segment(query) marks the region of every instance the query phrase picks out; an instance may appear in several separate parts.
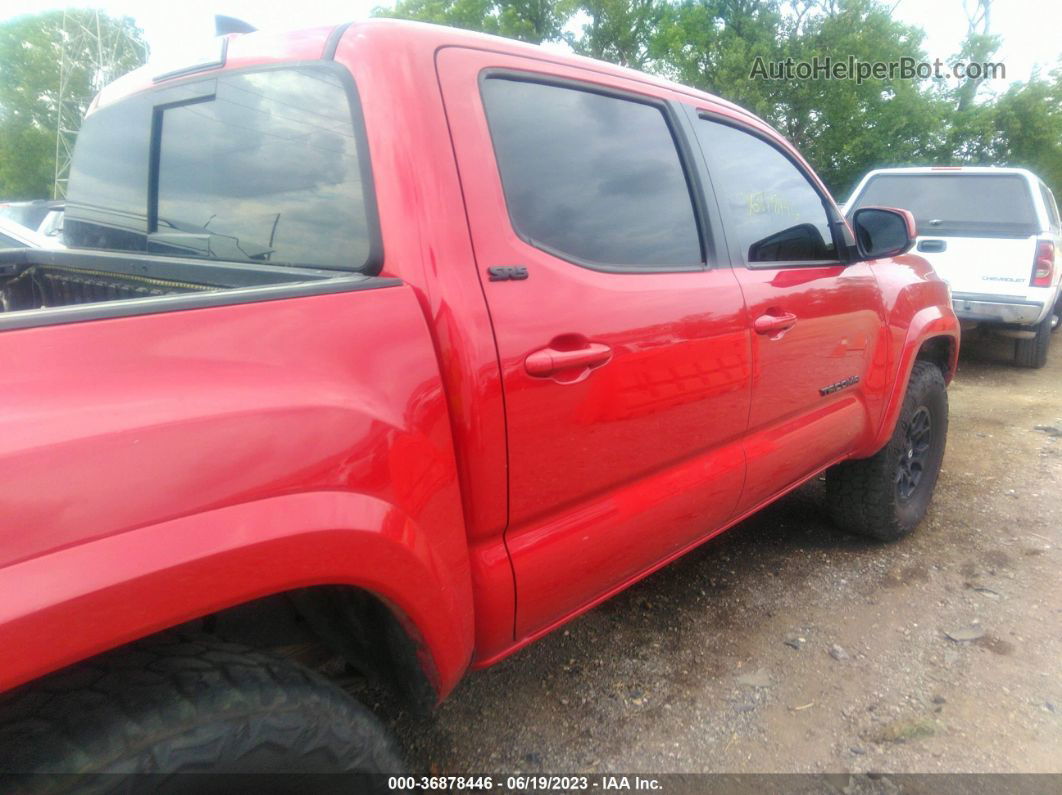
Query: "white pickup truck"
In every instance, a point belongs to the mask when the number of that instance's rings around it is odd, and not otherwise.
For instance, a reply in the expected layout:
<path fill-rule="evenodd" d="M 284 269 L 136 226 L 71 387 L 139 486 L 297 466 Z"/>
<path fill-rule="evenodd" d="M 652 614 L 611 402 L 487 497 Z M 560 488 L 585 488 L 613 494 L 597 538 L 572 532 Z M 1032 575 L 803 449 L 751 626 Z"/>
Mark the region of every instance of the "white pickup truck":
<path fill-rule="evenodd" d="M 916 217 L 918 234 L 915 251 L 927 259 L 952 290 L 953 306 L 966 331 L 979 326 L 1015 340 L 1015 363 L 1036 369 L 1045 365 L 1052 331 L 1058 327 L 1062 306 L 1060 287 L 1062 268 L 1062 232 L 1057 204 L 1050 189 L 1032 171 L 1016 168 L 978 167 L 922 167 L 880 169 L 869 172 L 859 183 L 845 207 L 846 215 L 866 206 L 903 207 Z"/>

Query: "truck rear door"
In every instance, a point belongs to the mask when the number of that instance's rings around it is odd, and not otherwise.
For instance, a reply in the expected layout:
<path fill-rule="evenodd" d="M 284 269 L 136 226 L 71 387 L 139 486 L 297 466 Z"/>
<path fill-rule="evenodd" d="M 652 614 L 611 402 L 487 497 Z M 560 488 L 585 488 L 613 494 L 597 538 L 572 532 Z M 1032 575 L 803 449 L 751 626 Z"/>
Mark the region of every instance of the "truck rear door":
<path fill-rule="evenodd" d="M 509 522 L 506 536 L 517 587 L 516 638 L 529 636 L 587 605 L 707 536 L 733 516 L 745 471 L 741 441 L 747 425 L 749 402 L 749 341 L 743 299 L 732 269 L 721 265 L 707 234 L 707 210 L 697 190 L 677 111 L 641 83 L 528 58 L 449 47 L 438 54 L 437 63 L 470 222 L 478 270 L 491 313 L 503 377 L 508 432 Z"/>

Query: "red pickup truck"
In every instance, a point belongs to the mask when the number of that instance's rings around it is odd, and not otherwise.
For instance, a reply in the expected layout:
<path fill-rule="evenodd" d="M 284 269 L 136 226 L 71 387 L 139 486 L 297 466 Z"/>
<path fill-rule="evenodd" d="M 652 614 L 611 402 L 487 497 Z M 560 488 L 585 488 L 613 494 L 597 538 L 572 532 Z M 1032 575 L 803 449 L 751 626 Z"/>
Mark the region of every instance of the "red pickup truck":
<path fill-rule="evenodd" d="M 905 211 L 864 207 L 847 223 L 805 160 L 763 121 L 724 100 L 633 71 L 495 38 L 411 23 L 379 21 L 277 35 L 259 33 L 223 38 L 216 58 L 161 75 L 144 68 L 107 87 L 93 104 L 77 143 L 64 224 L 68 250 L 0 252 L 0 358 L 5 372 L 0 434 L 0 771 L 400 770 L 399 755 L 379 723 L 336 685 L 275 649 L 297 647 L 308 637 L 422 705 L 444 698 L 468 669 L 490 666 L 823 472 L 831 509 L 842 528 L 890 541 L 912 530 L 927 510 L 945 447 L 948 384 L 958 355 L 958 328 L 946 286 L 910 248 L 915 224 Z"/>

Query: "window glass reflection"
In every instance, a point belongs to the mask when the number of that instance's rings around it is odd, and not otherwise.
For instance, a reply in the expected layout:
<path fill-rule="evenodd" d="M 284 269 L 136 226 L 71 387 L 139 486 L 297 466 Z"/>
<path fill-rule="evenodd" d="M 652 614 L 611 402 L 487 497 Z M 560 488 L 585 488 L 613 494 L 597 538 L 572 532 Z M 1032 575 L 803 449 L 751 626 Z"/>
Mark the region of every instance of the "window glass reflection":
<path fill-rule="evenodd" d="M 698 137 L 712 164 L 712 180 L 720 202 L 729 208 L 730 226 L 727 233 L 735 236 L 747 262 L 819 261 L 836 259 L 836 253 L 825 208 L 819 195 L 799 170 L 782 153 L 761 139 L 729 125 L 702 119 L 697 126 Z"/>
<path fill-rule="evenodd" d="M 586 262 L 635 267 L 698 264 L 703 258 L 689 190 L 671 132 L 659 108 L 585 91 L 516 80 L 492 78 L 483 83 L 483 96 L 510 214 L 516 230 L 540 247 Z"/>
<path fill-rule="evenodd" d="M 360 265 L 367 258 L 369 236 L 357 150 L 345 92 L 336 77 L 322 72 L 286 70 L 237 75 L 219 82 L 216 100 L 171 108 L 163 113 L 159 179 L 158 236 L 152 238 L 152 248 L 230 260 L 259 260 L 277 263 L 345 267 Z"/>
<path fill-rule="evenodd" d="M 65 234 L 71 245 L 228 260 L 355 269 L 365 264 L 372 248 L 363 177 L 346 90 L 335 73 L 325 68 L 303 67 L 219 76 L 215 99 L 165 108 L 161 112 L 156 229 L 148 229 L 149 145 L 154 98 L 151 94 L 134 97 L 89 116 L 79 137 L 72 173 Z"/>

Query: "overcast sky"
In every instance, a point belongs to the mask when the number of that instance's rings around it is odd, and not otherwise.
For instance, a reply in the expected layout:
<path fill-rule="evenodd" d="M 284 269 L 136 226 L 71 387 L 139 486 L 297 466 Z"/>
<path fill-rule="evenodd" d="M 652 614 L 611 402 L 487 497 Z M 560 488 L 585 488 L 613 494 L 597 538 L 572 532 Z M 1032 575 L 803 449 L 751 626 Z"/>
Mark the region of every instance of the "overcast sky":
<path fill-rule="evenodd" d="M 259 0 L 181 0 L 177 3 L 157 0 L 81 0 L 73 4 L 63 0 L 4 0 L 0 5 L 0 19 L 68 6 L 100 8 L 111 14 L 132 16 L 144 30 L 154 56 L 168 61 L 180 57 L 181 48 L 191 41 L 213 36 L 213 15 L 224 14 L 246 20 L 258 28 L 280 30 L 343 22 L 367 17 L 375 5 L 388 4 L 387 0 L 297 0 L 290 2 Z M 993 5 L 993 32 L 1003 36 L 1003 45 L 996 59 L 1005 62 L 1007 69 L 1007 81 L 1026 80 L 1037 64 L 1046 75 L 1062 54 L 1062 3 L 1052 0 L 997 0 Z M 955 50 L 967 30 L 961 0 L 900 0 L 894 16 L 902 21 L 922 27 L 927 34 L 926 47 L 930 60 L 938 57 L 945 61 Z M 1004 89 L 1006 83 L 993 81 L 992 89 Z"/>

